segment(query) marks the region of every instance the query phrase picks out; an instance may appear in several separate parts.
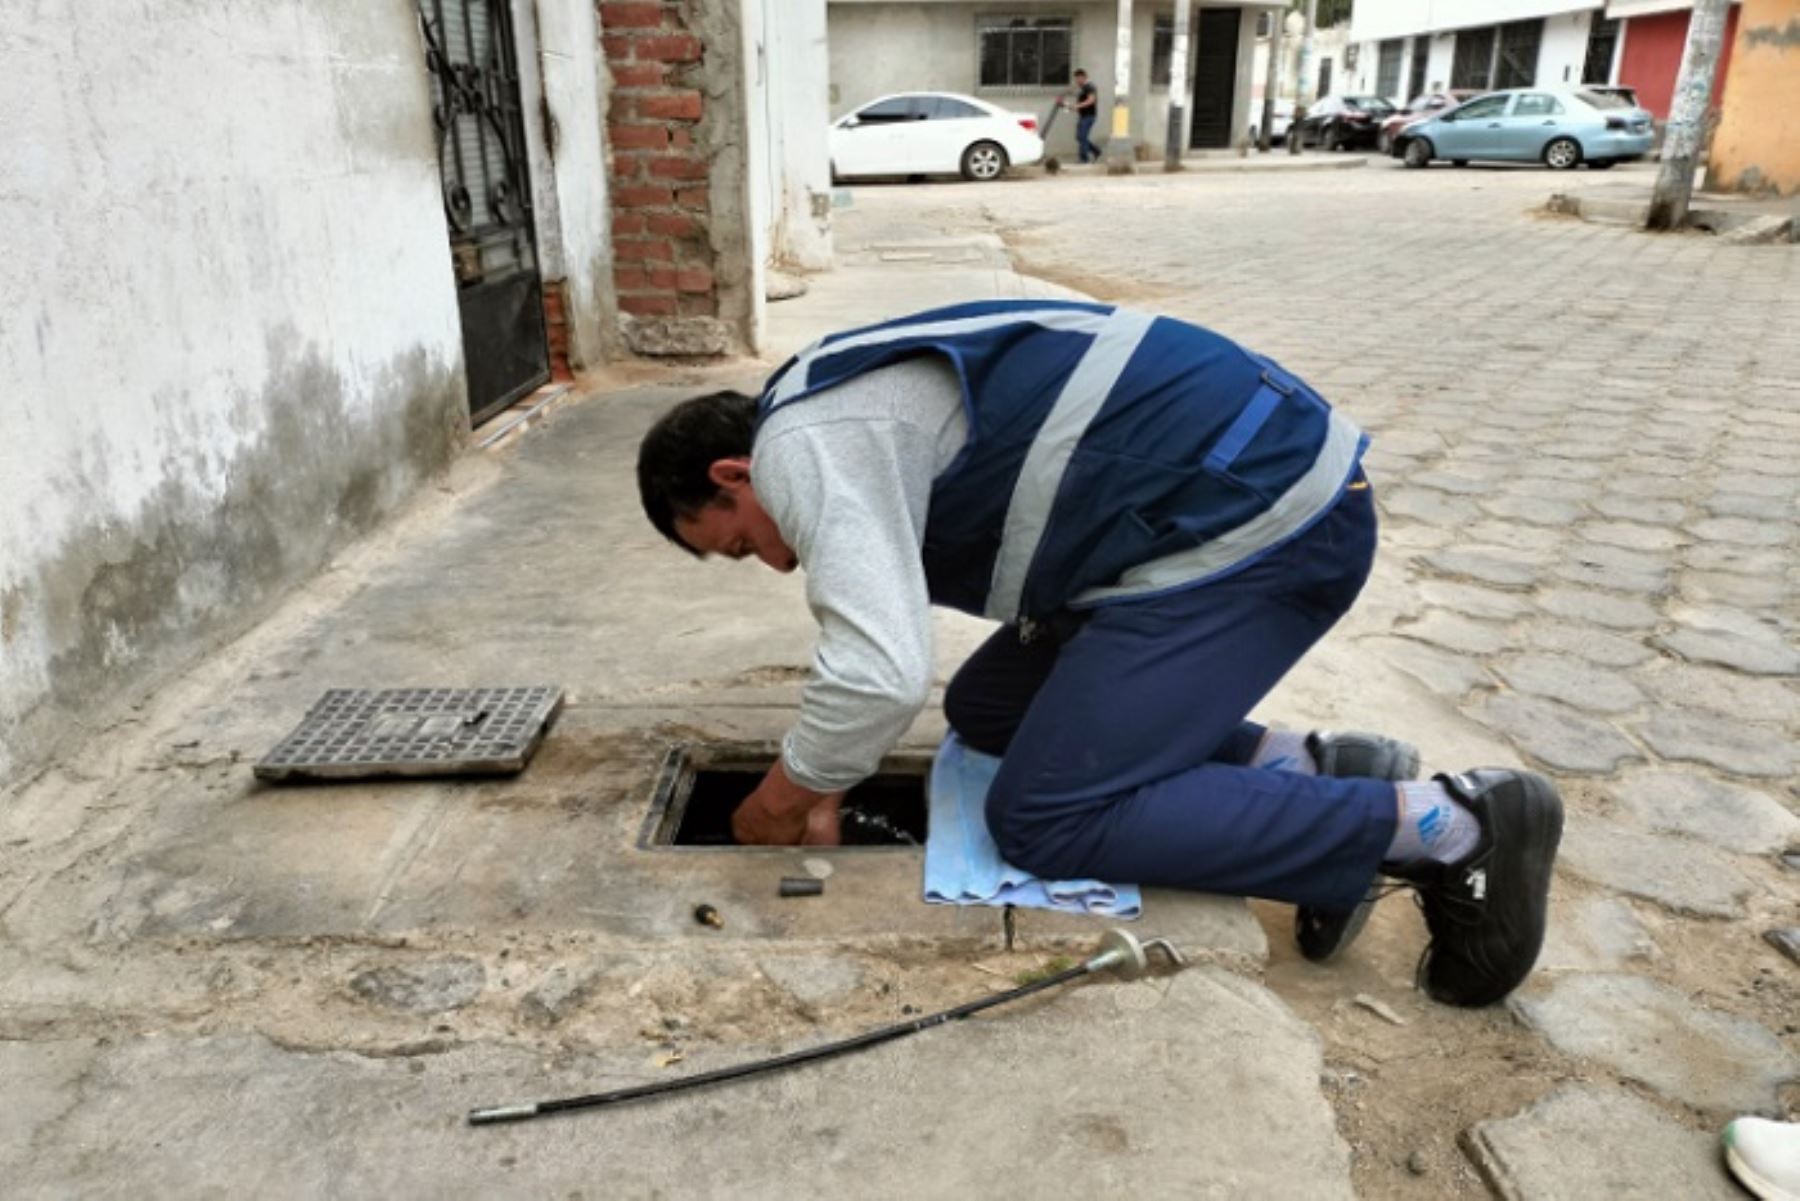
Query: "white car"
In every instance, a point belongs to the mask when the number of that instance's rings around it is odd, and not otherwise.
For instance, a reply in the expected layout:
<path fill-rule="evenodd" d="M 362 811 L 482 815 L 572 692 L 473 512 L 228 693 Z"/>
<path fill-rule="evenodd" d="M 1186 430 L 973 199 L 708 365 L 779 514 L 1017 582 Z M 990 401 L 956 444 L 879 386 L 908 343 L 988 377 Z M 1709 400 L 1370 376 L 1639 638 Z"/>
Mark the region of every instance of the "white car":
<path fill-rule="evenodd" d="M 914 93 L 882 97 L 835 121 L 829 133 L 833 178 L 961 173 L 967 179 L 984 181 L 999 178 L 1010 165 L 1027 165 L 1043 159 L 1044 147 L 1036 116 L 1008 111 L 973 97 L 944 93 Z"/>
<path fill-rule="evenodd" d="M 1274 106 L 1274 112 L 1271 124 L 1271 143 L 1278 144 L 1285 142 L 1291 125 L 1295 106 L 1292 101 L 1277 99 Z M 1263 107 L 1261 100 L 1253 100 L 1250 105 L 1250 117 L 1247 133 L 1249 143 L 1253 145 L 1258 143 Z"/>

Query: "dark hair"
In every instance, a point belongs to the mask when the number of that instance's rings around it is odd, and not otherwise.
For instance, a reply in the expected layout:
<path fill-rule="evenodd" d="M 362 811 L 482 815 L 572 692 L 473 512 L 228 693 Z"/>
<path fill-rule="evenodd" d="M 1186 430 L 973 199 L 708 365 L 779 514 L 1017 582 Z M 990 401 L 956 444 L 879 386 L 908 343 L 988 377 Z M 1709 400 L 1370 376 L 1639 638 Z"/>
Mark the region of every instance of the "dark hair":
<path fill-rule="evenodd" d="M 1087 77 L 1088 73 L 1085 69 L 1077 68 L 1074 72 L 1075 76 Z"/>
<path fill-rule="evenodd" d="M 720 459 L 749 456 L 753 445 L 757 399 L 734 391 L 720 391 L 685 400 L 660 418 L 645 436 L 639 450 L 637 472 L 642 505 L 652 525 L 670 541 L 697 555 L 679 536 L 674 525 L 677 518 L 690 518 L 719 494 L 709 475 L 712 464 Z"/>

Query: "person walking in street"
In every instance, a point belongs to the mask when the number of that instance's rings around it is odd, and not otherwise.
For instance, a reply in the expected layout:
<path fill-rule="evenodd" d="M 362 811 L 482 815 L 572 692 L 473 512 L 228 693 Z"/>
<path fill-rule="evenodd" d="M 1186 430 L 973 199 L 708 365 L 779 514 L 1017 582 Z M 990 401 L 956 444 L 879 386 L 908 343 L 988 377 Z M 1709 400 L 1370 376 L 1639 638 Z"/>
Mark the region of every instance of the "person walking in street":
<path fill-rule="evenodd" d="M 829 336 L 786 363 L 757 398 L 723 391 L 680 403 L 645 435 L 637 468 L 647 517 L 668 540 L 695 555 L 758 560 L 783 573 L 803 566 L 820 639 L 798 719 L 769 774 L 732 817 L 738 841 L 770 845 L 827 839 L 843 792 L 871 775 L 924 707 L 933 679 L 931 604 L 993 619 L 1000 626 L 957 673 L 944 695 L 947 722 L 968 746 L 1001 760 L 985 805 L 989 830 L 1006 860 L 1045 879 L 1093 878 L 1294 902 L 1302 951 L 1330 959 L 1360 930 L 1379 876 L 1416 889 L 1431 936 L 1419 973 L 1430 995 L 1460 1006 L 1493 1003 L 1526 979 L 1541 946 L 1563 807 L 1551 783 L 1527 771 L 1481 770 L 1416 782 L 1418 751 L 1389 737 L 1264 729 L 1247 714 L 1352 605 L 1371 570 L 1378 532 L 1361 431 L 1295 375 L 1216 333 L 1173 319 L 1092 303 L 1009 301 L 959 305 Z"/>
<path fill-rule="evenodd" d="M 1098 105 L 1097 90 L 1084 69 L 1077 69 L 1074 73 L 1074 80 L 1077 86 L 1073 107 L 1076 117 L 1076 138 L 1079 161 L 1083 164 L 1100 160 L 1100 152 L 1091 141 L 1091 133 L 1097 117 Z"/>

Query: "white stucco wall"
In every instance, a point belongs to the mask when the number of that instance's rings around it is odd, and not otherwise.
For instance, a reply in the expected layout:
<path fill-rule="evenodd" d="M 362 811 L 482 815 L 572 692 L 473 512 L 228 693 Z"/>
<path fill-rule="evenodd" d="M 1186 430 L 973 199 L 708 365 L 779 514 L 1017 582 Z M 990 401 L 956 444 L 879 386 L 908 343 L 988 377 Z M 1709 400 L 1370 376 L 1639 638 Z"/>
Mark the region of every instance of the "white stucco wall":
<path fill-rule="evenodd" d="M 1356 0 L 1351 25 L 1351 37 L 1360 43 L 1438 30 L 1449 30 L 1504 23 L 1602 7 L 1604 0 Z"/>
<path fill-rule="evenodd" d="M 1579 83 L 1584 65 L 1591 22 L 1601 14 L 1595 7 L 1556 12 L 1544 17 L 1535 82 L 1545 86 Z M 1433 34 L 1426 80 L 1427 87 L 1434 83 L 1448 84 L 1454 56 L 1455 36 L 1452 31 Z M 1374 91 L 1380 42 L 1363 42 L 1358 77 L 1364 90 Z M 1410 79 L 1412 45 L 1410 37 L 1402 75 L 1403 88 Z"/>
<path fill-rule="evenodd" d="M 768 43 L 773 14 L 769 9 L 769 0 L 742 0 L 742 40 L 743 86 L 744 202 L 748 280 L 746 334 L 751 351 L 760 351 L 766 341 L 766 281 L 780 188 L 779 173 L 774 160 L 777 133 L 772 112 L 775 102 Z"/>
<path fill-rule="evenodd" d="M 6 114 L 9 151 L 0 165 L 0 486 L 0 779 L 49 753 L 62 722 L 95 717 L 254 614 L 448 460 L 466 427 L 459 325 L 421 46 L 412 6 L 321 0 L 170 6 L 42 0 L 0 24 L 0 111 Z"/>
<path fill-rule="evenodd" d="M 766 118 L 771 128 L 771 203 L 769 253 L 775 265 L 809 271 L 828 270 L 832 261 L 829 142 L 831 110 L 826 0 L 780 0 L 780 18 L 766 24 L 769 89 Z"/>
<path fill-rule="evenodd" d="M 1550 15 L 1545 18 L 1535 83 L 1544 86 L 1579 84 L 1584 66 L 1591 20 L 1598 14 L 1596 9 Z"/>
<path fill-rule="evenodd" d="M 607 159 L 601 110 L 599 35 L 595 5 L 575 0 L 512 0 L 518 50 L 523 115 L 527 134 L 540 262 L 546 282 L 563 280 L 571 367 L 578 371 L 598 365 L 617 341 L 611 246 Z"/>

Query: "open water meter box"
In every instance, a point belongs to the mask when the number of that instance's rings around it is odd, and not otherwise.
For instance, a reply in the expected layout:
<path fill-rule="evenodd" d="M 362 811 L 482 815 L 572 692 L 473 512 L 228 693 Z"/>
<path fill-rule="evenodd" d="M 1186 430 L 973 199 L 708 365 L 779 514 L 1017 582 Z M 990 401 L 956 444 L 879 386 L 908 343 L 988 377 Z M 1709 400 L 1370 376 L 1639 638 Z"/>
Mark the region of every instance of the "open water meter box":
<path fill-rule="evenodd" d="M 649 849 L 742 849 L 733 841 L 731 814 L 757 787 L 778 757 L 777 749 L 767 746 L 685 744 L 670 749 L 659 771 L 640 846 Z M 840 827 L 843 847 L 902 848 L 923 846 L 927 831 L 927 782 L 932 758 L 923 753 L 894 755 L 883 761 L 877 774 L 851 790 L 843 802 Z"/>

